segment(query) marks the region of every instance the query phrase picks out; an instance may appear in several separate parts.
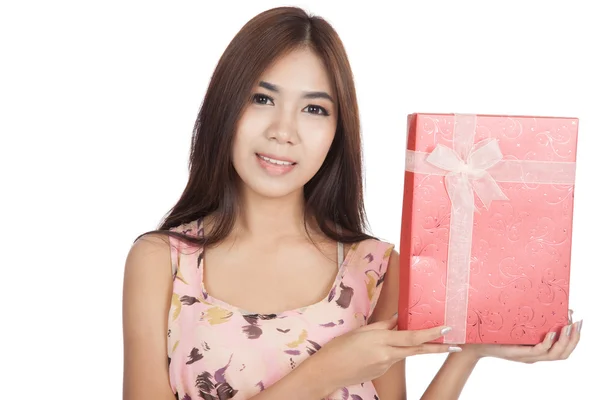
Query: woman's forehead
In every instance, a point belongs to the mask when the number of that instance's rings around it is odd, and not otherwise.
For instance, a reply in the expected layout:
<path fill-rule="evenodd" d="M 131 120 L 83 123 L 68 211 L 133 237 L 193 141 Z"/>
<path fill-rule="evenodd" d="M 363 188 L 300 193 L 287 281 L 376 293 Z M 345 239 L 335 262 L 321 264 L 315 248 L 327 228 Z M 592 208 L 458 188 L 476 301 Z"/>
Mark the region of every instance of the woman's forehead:
<path fill-rule="evenodd" d="M 331 83 L 329 78 L 329 74 L 321 58 L 313 51 L 309 49 L 302 49 L 300 50 L 295 50 L 279 58 L 261 74 L 259 81 L 267 84 L 261 87 L 270 86 L 278 91 L 293 94 L 301 94 L 308 91 L 313 92 L 326 92 L 333 96 Z"/>

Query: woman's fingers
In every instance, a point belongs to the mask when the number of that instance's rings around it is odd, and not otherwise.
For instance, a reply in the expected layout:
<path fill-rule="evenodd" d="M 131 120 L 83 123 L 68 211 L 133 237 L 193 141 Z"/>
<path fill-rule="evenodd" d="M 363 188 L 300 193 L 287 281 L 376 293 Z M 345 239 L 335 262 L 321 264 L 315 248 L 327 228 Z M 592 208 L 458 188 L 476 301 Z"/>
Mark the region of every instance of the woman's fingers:
<path fill-rule="evenodd" d="M 553 345 L 551 349 L 547 352 L 547 356 L 542 359 L 548 361 L 561 359 L 562 355 L 565 351 L 570 340 L 571 335 L 573 330 L 573 325 L 565 325 L 561 330 L 559 338 Z"/>
<path fill-rule="evenodd" d="M 384 344 L 396 347 L 409 347 L 418 346 L 435 340 L 446 334 L 450 331 L 450 328 L 444 327 L 429 328 L 431 329 L 408 331 L 382 331 Z"/>
<path fill-rule="evenodd" d="M 557 359 L 562 360 L 566 360 L 572 353 L 576 347 L 580 339 L 580 335 L 582 323 L 582 320 L 570 326 L 572 327 L 569 333 L 568 341 L 564 347 L 562 353 L 559 354 Z"/>
<path fill-rule="evenodd" d="M 577 323 L 564 326 L 561 330 L 560 335 L 558 340 L 554 341 L 555 336 L 553 333 L 549 333 L 543 342 L 531 348 L 530 354 L 525 358 L 525 362 L 565 360 L 569 357 L 576 347 L 579 341 L 582 321 L 577 322 Z"/>
<path fill-rule="evenodd" d="M 388 347 L 391 353 L 393 358 L 399 360 L 412 356 L 424 354 L 429 354 L 444 353 L 461 351 L 462 349 L 459 347 L 446 344 L 421 344 L 421 345 L 406 347 Z"/>
<path fill-rule="evenodd" d="M 545 339 L 540 343 L 530 348 L 530 353 L 526 356 L 530 357 L 537 358 L 547 355 L 552 348 L 555 340 L 556 334 L 555 332 L 549 332 L 545 337 Z"/>

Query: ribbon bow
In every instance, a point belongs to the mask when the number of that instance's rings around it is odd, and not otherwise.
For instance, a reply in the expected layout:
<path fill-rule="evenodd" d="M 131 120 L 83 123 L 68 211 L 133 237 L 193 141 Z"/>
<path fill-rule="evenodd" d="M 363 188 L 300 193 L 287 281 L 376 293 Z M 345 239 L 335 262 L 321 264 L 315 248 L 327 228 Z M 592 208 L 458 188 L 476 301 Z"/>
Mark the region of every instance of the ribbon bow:
<path fill-rule="evenodd" d="M 446 146 L 438 144 L 425 160 L 438 168 L 448 171 L 445 176 L 445 181 L 448 194 L 453 207 L 458 208 L 464 207 L 468 209 L 475 209 L 473 191 L 480 199 L 487 210 L 493 200 L 509 200 L 505 194 L 487 170 L 502 160 L 503 156 L 496 140 L 487 139 L 472 146 L 465 160 L 461 158 L 457 152 Z"/>

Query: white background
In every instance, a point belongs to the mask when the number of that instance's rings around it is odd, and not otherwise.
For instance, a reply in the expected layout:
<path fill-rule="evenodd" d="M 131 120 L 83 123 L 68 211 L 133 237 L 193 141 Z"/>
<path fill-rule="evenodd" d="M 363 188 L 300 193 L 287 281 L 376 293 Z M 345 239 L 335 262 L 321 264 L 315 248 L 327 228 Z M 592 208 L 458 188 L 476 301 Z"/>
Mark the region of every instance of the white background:
<path fill-rule="evenodd" d="M 121 294 L 124 260 L 135 236 L 155 227 L 181 194 L 187 179 L 187 160 L 193 124 L 211 74 L 222 51 L 245 22 L 261 11 L 284 3 L 277 1 L 241 2 L 7 1 L 0 6 L 0 158 L 2 223 L 0 352 L 5 371 L 0 376 L 0 398 L 118 399 L 121 395 L 122 357 L 121 326 Z M 592 6 L 580 1 L 425 2 L 344 2 L 320 0 L 295 3 L 330 20 L 345 43 L 355 75 L 363 126 L 367 189 L 367 209 L 374 234 L 398 244 L 402 194 L 406 114 L 416 111 L 572 116 L 580 118 L 571 291 L 575 319 L 585 318 L 580 346 L 568 361 L 530 365 L 485 359 L 472 374 L 461 399 L 530 399 L 599 398 L 597 363 L 599 352 L 597 229 L 599 224 L 597 192 L 600 138 L 599 27 Z M 408 361 L 409 399 L 418 399 L 443 361 L 443 356 L 426 356 Z"/>

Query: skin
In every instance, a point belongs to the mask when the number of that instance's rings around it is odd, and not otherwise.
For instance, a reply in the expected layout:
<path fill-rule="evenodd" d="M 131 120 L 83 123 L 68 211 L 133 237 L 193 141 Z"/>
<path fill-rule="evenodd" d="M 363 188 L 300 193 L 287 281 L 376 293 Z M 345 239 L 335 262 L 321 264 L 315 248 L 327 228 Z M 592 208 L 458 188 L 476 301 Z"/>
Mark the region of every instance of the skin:
<path fill-rule="evenodd" d="M 260 314 L 276 313 L 312 304 L 325 297 L 337 273 L 336 244 L 323 235 L 311 224 L 309 229 L 316 246 L 308 239 L 303 222 L 303 187 L 320 168 L 332 143 L 337 125 L 336 100 L 327 72 L 321 60 L 308 49 L 294 51 L 278 60 L 264 72 L 254 90 L 255 96 L 244 112 L 238 125 L 233 147 L 233 164 L 240 177 L 241 212 L 229 237 L 223 242 L 205 251 L 205 287 L 211 295 L 235 306 Z M 395 332 L 398 297 L 399 265 L 397 252 L 393 252 L 381 294 L 370 324 L 333 340 L 288 375 L 255 397 L 254 400 L 287 399 L 320 399 L 343 385 L 373 380 L 381 400 L 406 399 L 405 358 L 419 354 L 449 352 L 449 346 L 425 343 L 440 336 L 442 326 L 423 331 Z M 167 366 L 166 333 L 172 286 L 169 247 L 161 237 L 151 233 L 135 243 L 128 254 L 125 265 L 123 301 L 124 368 L 123 398 L 129 400 L 146 399 L 173 400 Z M 482 357 L 493 357 L 528 363 L 566 359 L 576 347 L 580 335 L 576 324 L 568 336 L 565 327 L 558 340 L 549 337 L 538 346 L 506 346 L 468 345 L 449 356 L 421 399 L 457 399 L 474 367 Z M 289 174 L 271 177 L 258 163 L 256 152 L 293 160 L 297 163 Z M 305 92 L 327 93 L 310 99 L 305 98 Z M 209 232 L 213 223 L 210 216 L 204 221 Z"/>
<path fill-rule="evenodd" d="M 337 124 L 335 98 L 325 69 L 320 59 L 309 51 L 291 53 L 277 62 L 261 76 L 260 82 L 277 85 L 279 92 L 256 84 L 254 99 L 244 112 L 238 125 L 233 147 L 233 164 L 240 177 L 241 213 L 230 236 L 218 246 L 207 250 L 205 254 L 205 288 L 216 297 L 229 303 L 257 313 L 272 313 L 316 303 L 326 295 L 337 273 L 336 245 L 315 229 L 311 229 L 311 236 L 319 243 L 317 248 L 308 240 L 303 223 L 304 208 L 303 187 L 317 172 L 325 159 L 334 137 Z M 256 153 L 269 154 L 275 157 L 291 159 L 297 163 L 291 172 L 283 176 L 271 177 L 258 163 Z M 304 92 L 327 92 L 331 98 L 304 99 Z M 211 219 L 207 218 L 206 225 L 209 230 L 212 225 Z"/>

